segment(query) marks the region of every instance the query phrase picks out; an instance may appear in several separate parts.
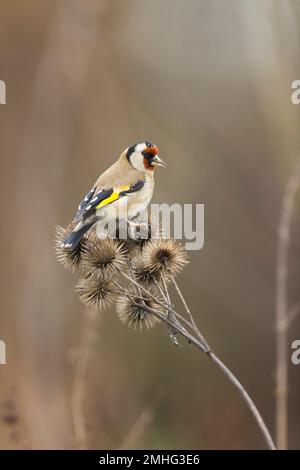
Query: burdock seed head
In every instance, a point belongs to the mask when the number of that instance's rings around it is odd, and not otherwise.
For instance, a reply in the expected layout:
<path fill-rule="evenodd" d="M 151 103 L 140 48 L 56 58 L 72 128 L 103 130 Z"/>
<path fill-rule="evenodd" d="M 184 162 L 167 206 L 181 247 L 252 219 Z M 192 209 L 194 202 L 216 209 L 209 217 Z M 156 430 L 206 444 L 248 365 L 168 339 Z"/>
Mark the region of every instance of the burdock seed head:
<path fill-rule="evenodd" d="M 128 297 L 124 295 L 119 297 L 117 303 L 117 313 L 120 321 L 128 326 L 141 331 L 144 325 L 148 329 L 153 328 L 156 324 L 160 322 L 160 319 L 152 313 L 145 309 L 141 300 L 131 292 L 133 297 Z M 160 305 L 150 299 L 143 301 L 147 307 L 157 311 L 162 314 L 162 309 Z"/>
<path fill-rule="evenodd" d="M 104 309 L 111 303 L 115 301 L 116 297 L 113 291 L 114 285 L 111 276 L 101 273 L 96 274 L 91 274 L 81 278 L 76 286 L 76 290 L 78 294 L 81 301 L 88 307 L 94 310 L 99 310 Z"/>
<path fill-rule="evenodd" d="M 68 235 L 73 231 L 75 224 L 71 223 L 65 228 L 60 226 L 56 226 L 55 239 L 55 247 L 57 259 L 60 264 L 67 270 L 73 272 L 80 266 L 82 259 L 83 253 L 87 250 L 89 250 L 90 243 L 93 238 L 84 237 L 75 248 L 69 248 L 64 246 L 63 242 Z"/>
<path fill-rule="evenodd" d="M 162 238 L 157 240 L 151 240 L 143 249 L 139 272 L 137 272 L 140 278 L 142 277 L 151 279 L 151 277 L 158 281 L 162 279 L 169 280 L 179 274 L 188 262 L 187 259 L 187 254 L 182 244 L 173 239 L 164 239 Z"/>
<path fill-rule="evenodd" d="M 157 239 L 162 236 L 162 232 L 160 227 L 158 223 L 151 223 L 150 216 L 147 221 L 143 217 L 139 217 L 132 220 L 126 221 L 121 221 L 118 227 L 117 238 L 121 232 L 123 236 L 119 238 L 123 241 L 124 248 L 128 254 L 133 254 L 138 251 L 142 250 L 145 245 L 152 239 Z"/>
<path fill-rule="evenodd" d="M 160 272 L 152 271 L 149 267 L 149 265 L 141 254 L 134 256 L 132 263 L 132 267 L 135 279 L 140 284 L 146 288 L 151 288 L 155 282 L 161 282 L 161 276 Z"/>
<path fill-rule="evenodd" d="M 111 239 L 107 239 L 101 240 L 96 237 L 94 237 L 88 248 L 82 254 L 82 270 L 87 273 L 109 275 L 118 272 L 121 268 L 125 261 L 125 255 L 123 245 L 118 241 Z"/>

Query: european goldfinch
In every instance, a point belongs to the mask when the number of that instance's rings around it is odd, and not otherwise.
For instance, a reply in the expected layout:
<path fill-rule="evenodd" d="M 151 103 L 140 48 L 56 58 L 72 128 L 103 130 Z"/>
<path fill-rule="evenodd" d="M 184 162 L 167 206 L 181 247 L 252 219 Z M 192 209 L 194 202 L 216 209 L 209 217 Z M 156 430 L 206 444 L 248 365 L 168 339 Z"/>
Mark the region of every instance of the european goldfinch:
<path fill-rule="evenodd" d="M 153 194 L 154 186 L 154 169 L 159 166 L 166 167 L 165 163 L 158 155 L 158 149 L 154 144 L 145 141 L 136 144 L 125 149 L 121 154 L 118 160 L 99 177 L 92 188 L 87 194 L 80 204 L 73 221 L 77 223 L 72 233 L 63 242 L 64 246 L 72 249 L 76 247 L 86 232 L 95 224 L 100 221 L 102 225 L 109 222 L 110 218 L 116 217 L 116 213 L 125 213 L 127 220 L 133 219 L 145 210 L 150 202 Z"/>

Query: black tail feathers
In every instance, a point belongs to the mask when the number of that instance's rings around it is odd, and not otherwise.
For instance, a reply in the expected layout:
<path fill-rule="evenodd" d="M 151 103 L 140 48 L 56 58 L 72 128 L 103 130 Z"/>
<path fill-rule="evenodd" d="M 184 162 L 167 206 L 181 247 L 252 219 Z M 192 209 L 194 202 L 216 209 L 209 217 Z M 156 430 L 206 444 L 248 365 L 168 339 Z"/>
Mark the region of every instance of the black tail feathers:
<path fill-rule="evenodd" d="M 83 237 L 86 232 L 94 225 L 95 221 L 94 221 L 90 223 L 86 223 L 86 224 L 81 226 L 77 229 L 76 229 L 64 240 L 63 245 L 67 248 L 75 249 Z"/>

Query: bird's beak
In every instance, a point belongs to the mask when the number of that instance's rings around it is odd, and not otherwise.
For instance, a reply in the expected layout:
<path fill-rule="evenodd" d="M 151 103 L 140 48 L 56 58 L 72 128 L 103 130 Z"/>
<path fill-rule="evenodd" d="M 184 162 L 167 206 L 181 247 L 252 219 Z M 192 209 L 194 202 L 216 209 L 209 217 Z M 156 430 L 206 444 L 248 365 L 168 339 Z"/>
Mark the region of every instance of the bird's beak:
<path fill-rule="evenodd" d="M 167 164 L 157 155 L 155 155 L 152 160 L 152 163 L 156 166 L 158 166 L 166 168 L 167 166 Z"/>

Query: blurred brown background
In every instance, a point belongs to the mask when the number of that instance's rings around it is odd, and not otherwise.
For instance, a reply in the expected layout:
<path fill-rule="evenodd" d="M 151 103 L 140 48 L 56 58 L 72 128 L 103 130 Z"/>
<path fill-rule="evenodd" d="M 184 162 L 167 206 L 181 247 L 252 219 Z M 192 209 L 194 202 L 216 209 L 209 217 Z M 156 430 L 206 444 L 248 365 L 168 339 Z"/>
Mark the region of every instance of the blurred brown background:
<path fill-rule="evenodd" d="M 248 389 L 274 435 L 275 301 L 275 280 L 277 229 L 283 192 L 299 151 L 299 108 L 291 103 L 291 82 L 300 78 L 300 0 L 186 0 L 60 0 L 6 0 L 1 2 L 0 29 L 0 78 L 7 84 L 7 104 L 0 107 L 2 249 L 0 335 L 7 345 L 7 365 L 0 367 L 0 405 L 3 418 L 0 425 L 0 448 L 75 448 L 70 406 L 74 373 L 84 322 L 84 309 L 74 292 L 75 278 L 57 264 L 53 248 L 54 225 L 69 222 L 79 201 L 92 184 L 97 174 L 109 166 L 125 147 L 143 138 L 157 143 L 169 169 L 158 173 L 154 202 L 205 203 L 205 248 L 191 254 L 192 261 L 179 281 L 206 338 Z M 85 381 L 84 411 L 90 448 L 180 448 L 221 449 L 264 448 L 263 440 L 241 398 L 216 367 L 184 341 L 181 350 L 172 347 L 163 326 L 141 334 L 122 326 L 113 310 L 100 314 Z M 289 381 L 290 448 L 300 448 L 299 368 L 291 365 Z M 289 301 L 299 300 L 300 219 L 294 221 L 290 262 Z M 290 331 L 290 340 L 299 339 L 299 319 Z"/>

